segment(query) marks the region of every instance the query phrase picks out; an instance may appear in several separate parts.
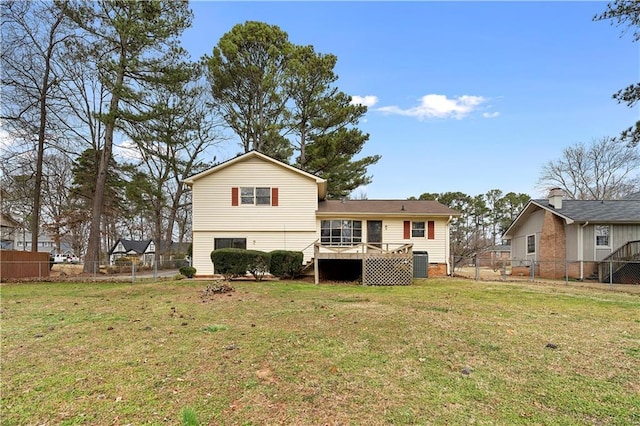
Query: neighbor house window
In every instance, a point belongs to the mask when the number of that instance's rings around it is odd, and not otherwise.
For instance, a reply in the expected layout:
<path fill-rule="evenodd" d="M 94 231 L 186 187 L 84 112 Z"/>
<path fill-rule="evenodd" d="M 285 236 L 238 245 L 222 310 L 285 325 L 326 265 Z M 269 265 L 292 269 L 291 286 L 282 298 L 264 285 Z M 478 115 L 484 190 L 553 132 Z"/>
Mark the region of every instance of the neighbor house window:
<path fill-rule="evenodd" d="M 424 238 L 425 236 L 425 222 L 412 222 L 412 227 L 411 236 L 414 238 Z"/>
<path fill-rule="evenodd" d="M 257 205 L 278 206 L 278 188 L 266 187 L 232 187 L 231 202 L 232 206 L 238 206 L 239 204 L 246 205 Z"/>
<path fill-rule="evenodd" d="M 595 227 L 596 242 L 596 246 L 603 247 L 607 247 L 610 245 L 609 243 L 610 227 L 607 225 L 599 225 Z"/>
<path fill-rule="evenodd" d="M 230 248 L 246 249 L 246 238 L 214 238 L 214 249 L 217 250 L 217 249 Z"/>
<path fill-rule="evenodd" d="M 536 252 L 536 244 L 535 235 L 528 235 L 527 238 L 527 254 L 531 254 Z"/>
<path fill-rule="evenodd" d="M 352 245 L 360 243 L 362 240 L 362 221 L 356 220 L 321 220 L 321 243 L 327 245 Z"/>

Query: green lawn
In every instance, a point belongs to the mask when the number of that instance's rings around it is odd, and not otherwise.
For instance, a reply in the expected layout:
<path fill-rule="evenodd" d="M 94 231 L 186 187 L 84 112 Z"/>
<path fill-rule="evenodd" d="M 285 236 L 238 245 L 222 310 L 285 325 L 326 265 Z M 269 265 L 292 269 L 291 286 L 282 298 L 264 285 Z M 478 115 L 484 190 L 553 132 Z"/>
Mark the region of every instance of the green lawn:
<path fill-rule="evenodd" d="M 1 413 L 2 425 L 112 425 L 137 424 L 266 425 L 375 425 L 528 424 L 561 425 L 640 424 L 640 295 L 565 285 L 494 283 L 449 279 L 429 279 L 407 287 L 366 287 L 354 285 L 316 285 L 300 282 L 234 282 L 235 292 L 203 297 L 208 282 L 187 280 L 152 283 L 74 283 L 2 284 L 1 289 Z"/>

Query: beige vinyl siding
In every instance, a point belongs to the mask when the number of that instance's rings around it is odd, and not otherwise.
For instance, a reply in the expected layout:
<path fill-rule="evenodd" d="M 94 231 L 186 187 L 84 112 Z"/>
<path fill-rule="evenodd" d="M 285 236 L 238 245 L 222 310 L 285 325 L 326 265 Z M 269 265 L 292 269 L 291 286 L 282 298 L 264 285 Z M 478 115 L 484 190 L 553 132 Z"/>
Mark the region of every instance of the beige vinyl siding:
<path fill-rule="evenodd" d="M 210 258 L 210 254 L 214 249 L 214 242 L 216 238 L 245 238 L 247 244 L 246 249 L 268 252 L 275 250 L 280 250 L 303 251 L 304 255 L 304 263 L 310 261 L 313 256 L 313 244 L 316 239 L 316 232 L 314 230 L 305 232 L 293 231 L 268 232 L 253 231 L 249 232 L 243 231 L 232 231 L 208 232 L 198 231 L 193 233 L 193 254 L 194 252 L 193 265 L 197 271 L 196 275 L 210 275 L 214 274 L 214 268 Z"/>
<path fill-rule="evenodd" d="M 295 172 L 257 158 L 252 158 L 197 180 L 193 185 L 193 232 L 204 231 L 236 230 L 241 231 L 271 231 L 282 232 L 285 227 L 287 231 L 306 231 L 310 232 L 315 230 L 315 211 L 317 207 L 317 182 Z M 232 187 L 265 187 L 278 188 L 279 206 L 245 205 L 231 206 L 231 191 Z"/>
<path fill-rule="evenodd" d="M 269 252 L 275 250 L 303 251 L 304 255 L 304 262 L 310 261 L 313 256 L 313 244 L 316 240 L 316 230 L 304 232 L 282 230 L 284 231 L 265 232 L 255 231 L 243 233 L 233 232 L 220 232 L 213 235 L 214 238 L 247 238 L 247 249 Z M 210 243 L 213 250 L 213 238 Z"/>
<path fill-rule="evenodd" d="M 213 265 L 210 258 L 210 254 L 213 249 L 213 233 L 200 231 L 199 232 L 193 231 L 192 251 L 193 253 L 192 265 L 196 270 L 196 276 L 213 275 Z"/>
<path fill-rule="evenodd" d="M 429 258 L 429 263 L 444 263 L 448 261 L 448 257 L 449 249 L 446 236 L 448 228 L 446 219 L 432 218 L 426 217 L 424 218 L 409 218 L 387 219 L 383 219 L 383 238 L 384 242 L 403 244 L 413 243 L 413 251 L 424 251 L 428 252 Z M 421 221 L 425 222 L 425 237 L 404 239 L 404 220 L 412 221 Z M 434 239 L 429 240 L 427 237 L 427 221 L 434 221 Z M 387 230 L 384 229 L 386 224 Z"/>
<path fill-rule="evenodd" d="M 318 219 L 317 224 L 318 233 L 316 238 L 320 239 L 321 220 L 334 219 L 342 219 L 361 220 L 363 233 L 362 239 L 363 243 L 367 241 L 367 220 L 382 220 L 382 234 L 383 244 L 390 244 L 389 249 L 396 248 L 404 244 L 413 244 L 413 251 L 427 251 L 429 254 L 429 263 L 446 263 L 449 255 L 449 251 L 447 234 L 449 230 L 447 223 L 447 219 L 430 217 L 418 218 L 376 218 L 369 216 L 365 217 L 354 215 L 348 216 L 324 217 Z M 404 220 L 417 221 L 424 221 L 426 227 L 426 222 L 430 221 L 434 221 L 435 229 L 434 239 L 430 240 L 426 237 L 426 228 L 424 238 L 416 238 L 404 239 Z"/>

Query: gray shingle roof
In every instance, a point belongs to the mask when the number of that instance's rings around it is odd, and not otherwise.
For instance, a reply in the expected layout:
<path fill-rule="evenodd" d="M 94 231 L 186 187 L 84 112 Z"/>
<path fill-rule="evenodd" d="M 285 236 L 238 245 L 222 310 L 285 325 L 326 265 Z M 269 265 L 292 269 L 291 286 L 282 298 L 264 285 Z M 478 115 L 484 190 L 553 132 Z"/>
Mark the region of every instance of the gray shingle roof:
<path fill-rule="evenodd" d="M 152 240 L 135 240 L 119 239 L 112 248 L 109 252 L 109 254 L 114 253 L 117 247 L 119 242 L 122 243 L 126 253 L 133 251 L 139 254 L 143 254 Z"/>
<path fill-rule="evenodd" d="M 622 223 L 640 223 L 640 200 L 632 200 L 628 199 L 622 200 L 562 200 L 562 209 L 556 209 L 550 205 L 547 199 L 531 200 L 539 205 L 556 213 L 567 217 L 577 222 L 584 222 L 588 221 L 592 222 L 613 223 L 617 222 Z"/>

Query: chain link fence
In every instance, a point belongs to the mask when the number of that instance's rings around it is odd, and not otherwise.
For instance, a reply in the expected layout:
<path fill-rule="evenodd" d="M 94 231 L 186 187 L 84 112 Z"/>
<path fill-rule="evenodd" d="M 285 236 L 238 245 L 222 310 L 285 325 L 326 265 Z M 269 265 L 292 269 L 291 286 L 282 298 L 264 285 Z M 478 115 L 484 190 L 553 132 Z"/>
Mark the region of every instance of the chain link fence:
<path fill-rule="evenodd" d="M 56 263 L 52 262 L 12 260 L 0 259 L 2 266 L 0 277 L 0 282 L 25 281 L 67 280 L 72 281 L 124 281 L 135 282 L 142 279 L 153 279 L 173 277 L 179 274 L 179 268 L 189 264 L 184 260 L 168 260 L 152 265 L 142 265 L 135 261 L 119 262 L 113 265 L 106 265 L 95 262 L 89 265 L 88 272 L 84 272 L 85 263 Z"/>
<path fill-rule="evenodd" d="M 545 280 L 557 282 L 588 282 L 596 284 L 604 284 L 613 285 L 617 284 L 634 285 L 640 285 L 640 260 L 633 259 L 629 260 L 609 260 L 601 262 L 573 261 L 545 261 L 501 259 L 488 263 L 475 257 L 468 257 L 452 256 L 452 275 L 476 280 L 497 281 L 538 281 Z"/>

